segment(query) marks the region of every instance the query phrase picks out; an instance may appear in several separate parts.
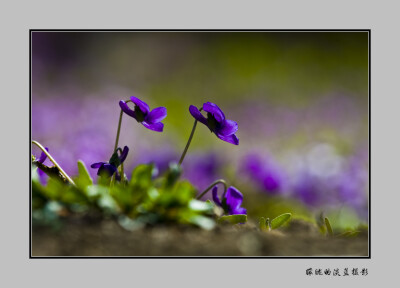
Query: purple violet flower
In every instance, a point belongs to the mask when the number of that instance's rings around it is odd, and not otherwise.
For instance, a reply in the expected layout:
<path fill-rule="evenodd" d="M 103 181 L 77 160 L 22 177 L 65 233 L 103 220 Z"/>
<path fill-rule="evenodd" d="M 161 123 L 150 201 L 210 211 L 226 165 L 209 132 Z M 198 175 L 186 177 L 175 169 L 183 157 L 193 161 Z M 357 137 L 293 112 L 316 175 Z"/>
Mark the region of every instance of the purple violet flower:
<path fill-rule="evenodd" d="M 116 179 L 120 181 L 120 176 L 118 172 L 118 166 L 124 162 L 128 154 L 129 150 L 130 149 L 126 146 L 125 146 L 120 156 L 117 156 L 118 159 L 114 159 L 116 158 L 113 156 L 117 154 L 115 152 L 109 161 L 110 162 L 101 162 L 93 163 L 90 168 L 99 168 L 98 171 L 97 175 L 99 176 L 105 174 L 103 175 L 107 175 L 111 178 L 114 173 L 116 173 Z"/>
<path fill-rule="evenodd" d="M 235 134 L 238 129 L 238 124 L 234 121 L 226 119 L 224 114 L 222 110 L 215 104 L 210 102 L 203 103 L 203 110 L 207 112 L 207 118 L 203 116 L 197 107 L 190 105 L 189 110 L 191 114 L 194 118 L 208 127 L 210 131 L 215 133 L 217 137 L 224 141 L 235 145 L 239 145 L 239 140 Z"/>
<path fill-rule="evenodd" d="M 46 181 L 46 173 L 39 168 L 37 169 L 38 173 L 40 182 L 44 185 Z M 39 158 L 38 162 L 43 164 L 46 159 L 47 159 L 47 155 L 43 152 L 41 152 L 41 154 Z M 48 153 L 49 150 L 46 146 L 45 148 Z"/>
<path fill-rule="evenodd" d="M 165 107 L 158 107 L 150 111 L 148 104 L 141 100 L 131 95 L 130 99 L 135 105 L 134 110 L 130 109 L 126 102 L 122 100 L 119 103 L 120 106 L 123 112 L 137 120 L 137 121 L 147 128 L 154 131 L 161 132 L 163 131 L 164 124 L 160 122 L 167 116 L 167 111 Z"/>
<path fill-rule="evenodd" d="M 212 191 L 213 201 L 219 206 L 223 208 L 225 212 L 229 215 L 240 214 L 246 214 L 247 210 L 241 206 L 243 200 L 243 196 L 241 192 L 236 189 L 235 187 L 231 186 L 227 189 L 225 197 L 221 201 L 218 196 L 217 193 L 218 189 L 216 185 Z"/>
<path fill-rule="evenodd" d="M 43 152 L 42 151 L 38 161 L 40 163 L 42 163 L 47 159 L 47 155 Z M 45 148 L 47 152 L 49 151 L 48 147 L 45 147 Z"/>

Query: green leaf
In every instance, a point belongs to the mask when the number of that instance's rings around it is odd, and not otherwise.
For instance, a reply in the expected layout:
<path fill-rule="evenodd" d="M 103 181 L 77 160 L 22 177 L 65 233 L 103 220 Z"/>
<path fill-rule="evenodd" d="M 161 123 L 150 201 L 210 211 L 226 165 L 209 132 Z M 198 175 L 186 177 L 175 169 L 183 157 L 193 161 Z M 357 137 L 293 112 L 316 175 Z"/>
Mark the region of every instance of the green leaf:
<path fill-rule="evenodd" d="M 151 186 L 152 184 L 152 174 L 154 167 L 152 164 L 142 164 L 140 165 L 139 165 L 133 170 L 130 182 L 131 185 L 138 186 L 142 188 L 147 188 Z"/>
<path fill-rule="evenodd" d="M 198 200 L 194 199 L 189 202 L 189 208 L 193 211 L 203 213 L 212 213 L 213 211 L 213 207 L 214 205 L 210 202 L 205 202 Z"/>
<path fill-rule="evenodd" d="M 78 172 L 79 174 L 75 181 L 76 184 L 79 188 L 84 189 L 88 186 L 92 185 L 93 183 L 93 181 L 83 161 L 79 160 L 77 163 L 78 167 Z"/>
<path fill-rule="evenodd" d="M 247 215 L 245 214 L 236 214 L 234 215 L 230 215 L 222 216 L 218 219 L 218 223 L 228 222 L 232 224 L 244 223 L 247 222 Z"/>
<path fill-rule="evenodd" d="M 108 173 L 105 171 L 103 171 L 99 176 L 97 180 L 97 184 L 101 186 L 108 187 L 110 186 L 111 181 L 112 177 L 109 177 Z"/>
<path fill-rule="evenodd" d="M 266 221 L 267 220 L 263 217 L 262 216 L 259 220 L 259 229 L 263 231 L 267 230 Z"/>
<path fill-rule="evenodd" d="M 91 185 L 85 190 L 86 196 L 90 199 L 98 199 L 104 192 L 102 191 L 107 191 L 108 193 L 108 189 L 109 188 L 98 185 Z"/>
<path fill-rule="evenodd" d="M 194 198 L 196 194 L 196 190 L 192 184 L 188 181 L 180 181 L 173 187 L 172 192 L 175 198 L 181 203 L 188 203 Z"/>
<path fill-rule="evenodd" d="M 327 230 L 329 236 L 333 236 L 333 231 L 329 221 L 327 217 L 324 218 L 326 219 L 324 219 Z"/>
<path fill-rule="evenodd" d="M 166 187 L 172 187 L 176 182 L 179 178 L 182 172 L 182 170 L 179 164 L 175 163 L 171 163 L 169 166 L 169 169 L 166 175 Z"/>
<path fill-rule="evenodd" d="M 276 229 L 285 224 L 290 219 L 292 214 L 290 213 L 284 213 L 271 220 L 271 227 L 272 229 Z"/>
<path fill-rule="evenodd" d="M 119 212 L 118 205 L 114 199 L 111 195 L 107 193 L 108 194 L 102 194 L 100 198 L 98 199 L 97 204 L 101 209 L 102 209 L 103 213 L 115 213 Z"/>
<path fill-rule="evenodd" d="M 323 212 L 320 212 L 318 216 L 316 218 L 316 222 L 319 229 L 319 232 L 324 235 L 326 234 L 326 226 L 325 224 Z"/>
<path fill-rule="evenodd" d="M 59 200 L 61 196 L 68 188 L 65 184 L 62 183 L 59 179 L 53 178 L 49 178 L 46 186 L 43 192 L 47 198 L 51 199 L 52 200 Z"/>
<path fill-rule="evenodd" d="M 82 191 L 79 190 L 75 187 L 71 187 L 73 186 L 69 187 L 63 190 L 59 198 L 59 201 L 66 204 L 87 204 L 88 201 L 86 195 L 83 194 Z"/>
<path fill-rule="evenodd" d="M 210 230 L 214 228 L 215 226 L 215 221 L 210 218 L 204 216 L 198 215 L 197 215 L 190 218 L 190 223 L 194 224 L 206 230 Z"/>

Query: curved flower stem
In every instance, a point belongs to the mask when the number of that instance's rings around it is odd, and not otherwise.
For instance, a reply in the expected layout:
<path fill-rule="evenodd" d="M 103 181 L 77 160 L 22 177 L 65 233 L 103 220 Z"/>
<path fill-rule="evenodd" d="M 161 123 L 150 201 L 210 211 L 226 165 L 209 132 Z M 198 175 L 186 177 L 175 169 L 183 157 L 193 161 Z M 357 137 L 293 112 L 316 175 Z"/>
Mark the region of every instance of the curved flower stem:
<path fill-rule="evenodd" d="M 183 152 L 179 161 L 179 165 L 181 165 L 187 152 L 189 147 L 195 131 L 197 124 L 198 120 L 196 119 L 193 126 L 191 133 L 185 148 Z M 202 111 L 202 108 L 200 108 L 199 111 Z"/>
<path fill-rule="evenodd" d="M 116 138 L 115 144 L 114 151 L 115 152 L 118 146 L 119 137 L 120 133 L 120 129 L 122 120 L 123 112 L 121 108 L 119 119 Z"/>
<path fill-rule="evenodd" d="M 196 199 L 201 199 L 202 197 L 203 196 L 216 185 L 220 183 L 223 184 L 224 188 L 224 190 L 223 194 L 222 199 L 224 198 L 227 190 L 227 185 L 225 181 L 226 180 L 221 179 L 217 179 L 219 180 L 214 181 L 211 185 L 198 196 L 197 195 Z"/>
<path fill-rule="evenodd" d="M 32 143 L 39 147 L 46 155 L 49 159 L 57 168 L 60 172 L 71 184 L 75 185 L 74 181 L 72 180 L 60 166 L 50 154 L 40 143 L 34 140 L 32 140 Z"/>
<path fill-rule="evenodd" d="M 118 143 L 119 139 L 121 126 L 123 113 L 123 112 L 122 108 L 120 113 L 118 125 L 116 139 L 114 149 L 113 151 L 115 152 L 116 151 L 118 147 Z M 125 101 L 126 103 L 133 102 L 131 100 L 127 100 Z"/>

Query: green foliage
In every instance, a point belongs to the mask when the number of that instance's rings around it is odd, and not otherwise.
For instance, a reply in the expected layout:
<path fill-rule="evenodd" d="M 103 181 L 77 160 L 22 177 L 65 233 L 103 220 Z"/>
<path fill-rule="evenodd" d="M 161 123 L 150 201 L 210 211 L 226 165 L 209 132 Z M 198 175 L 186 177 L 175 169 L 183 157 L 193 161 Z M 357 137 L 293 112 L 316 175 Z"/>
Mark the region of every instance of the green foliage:
<path fill-rule="evenodd" d="M 131 176 L 130 185 L 133 186 L 140 188 L 145 188 L 151 185 L 152 181 L 153 170 L 155 169 L 153 165 L 149 164 L 151 165 L 138 165 L 133 171 Z"/>
<path fill-rule="evenodd" d="M 349 228 L 344 231 L 342 230 L 335 235 L 333 231 L 332 225 L 329 219 L 322 214 L 324 213 L 320 213 L 317 218 L 317 223 L 321 234 L 331 237 L 346 238 L 357 237 L 361 233 L 367 233 L 368 229 L 368 226 L 360 225 L 357 227 L 353 229 L 349 229 Z"/>
<path fill-rule="evenodd" d="M 79 160 L 78 165 L 79 174 L 74 179 L 77 186 L 66 184 L 56 179 L 50 178 L 46 186 L 41 186 L 35 170 L 32 174 L 32 207 L 37 221 L 47 222 L 64 213 L 97 211 L 104 215 L 110 215 L 116 217 L 121 226 L 130 231 L 147 225 L 166 224 L 182 224 L 198 226 L 204 229 L 212 229 L 215 225 L 215 204 L 209 201 L 205 202 L 194 199 L 197 192 L 190 182 L 178 180 L 182 169 L 174 164 L 162 177 L 154 178 L 155 170 L 154 165 L 138 165 L 132 173 L 130 181 L 114 182 L 104 177 L 99 177 L 99 184 L 94 184 L 83 162 Z M 49 203 L 61 208 L 50 213 L 48 207 Z M 239 222 L 246 222 L 245 218 L 241 217 Z"/>
<path fill-rule="evenodd" d="M 271 220 L 271 229 L 276 229 L 280 227 L 290 220 L 292 214 L 290 213 L 284 213 Z"/>
<path fill-rule="evenodd" d="M 271 222 L 269 218 L 260 217 L 259 222 L 259 227 L 261 231 L 269 231 L 273 229 L 276 229 L 286 224 L 290 219 L 292 215 L 291 213 L 284 213 L 271 220 Z"/>
<path fill-rule="evenodd" d="M 222 216 L 218 219 L 218 223 L 222 223 L 227 222 L 233 224 L 242 224 L 246 222 L 247 222 L 247 215 L 245 214 L 236 214 L 234 215 L 230 215 Z"/>
<path fill-rule="evenodd" d="M 84 189 L 88 186 L 92 185 L 93 184 L 93 180 L 92 180 L 88 171 L 83 161 L 79 160 L 77 164 L 78 164 L 78 176 L 74 181 L 79 188 Z"/>
<path fill-rule="evenodd" d="M 264 217 L 260 217 L 259 222 L 259 228 L 261 231 L 265 231 L 268 230 L 266 223 L 266 219 Z"/>

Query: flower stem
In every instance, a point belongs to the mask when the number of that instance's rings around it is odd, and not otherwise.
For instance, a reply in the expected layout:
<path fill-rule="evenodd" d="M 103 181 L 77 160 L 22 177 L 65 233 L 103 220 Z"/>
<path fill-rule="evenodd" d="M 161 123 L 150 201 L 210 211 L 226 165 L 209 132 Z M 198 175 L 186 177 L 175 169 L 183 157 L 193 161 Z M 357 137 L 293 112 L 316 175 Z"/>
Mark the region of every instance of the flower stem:
<path fill-rule="evenodd" d="M 116 152 L 117 148 L 118 148 L 118 144 L 120 133 L 121 126 L 123 113 L 123 111 L 121 108 L 119 119 L 116 138 L 114 149 L 113 151 Z M 131 100 L 127 100 L 125 101 L 126 103 L 133 102 Z"/>
<path fill-rule="evenodd" d="M 196 119 L 193 126 L 191 133 L 185 148 L 183 152 L 179 161 L 179 165 L 181 165 L 187 152 L 193 137 L 194 133 L 195 132 L 198 120 Z M 202 111 L 202 108 L 200 108 L 199 111 Z"/>
<path fill-rule="evenodd" d="M 224 190 L 223 194 L 222 199 L 224 198 L 227 190 L 227 185 L 225 181 L 226 180 L 221 179 L 217 179 L 219 180 L 214 181 L 211 185 L 198 196 L 197 195 L 196 199 L 201 199 L 202 197 L 203 196 L 216 185 L 220 183 L 223 184 L 224 188 Z"/>
<path fill-rule="evenodd" d="M 75 185 L 74 181 L 72 180 L 60 166 L 50 154 L 40 143 L 34 140 L 32 140 L 32 143 L 39 147 L 46 155 L 53 164 L 57 167 L 60 172 L 71 184 Z"/>

